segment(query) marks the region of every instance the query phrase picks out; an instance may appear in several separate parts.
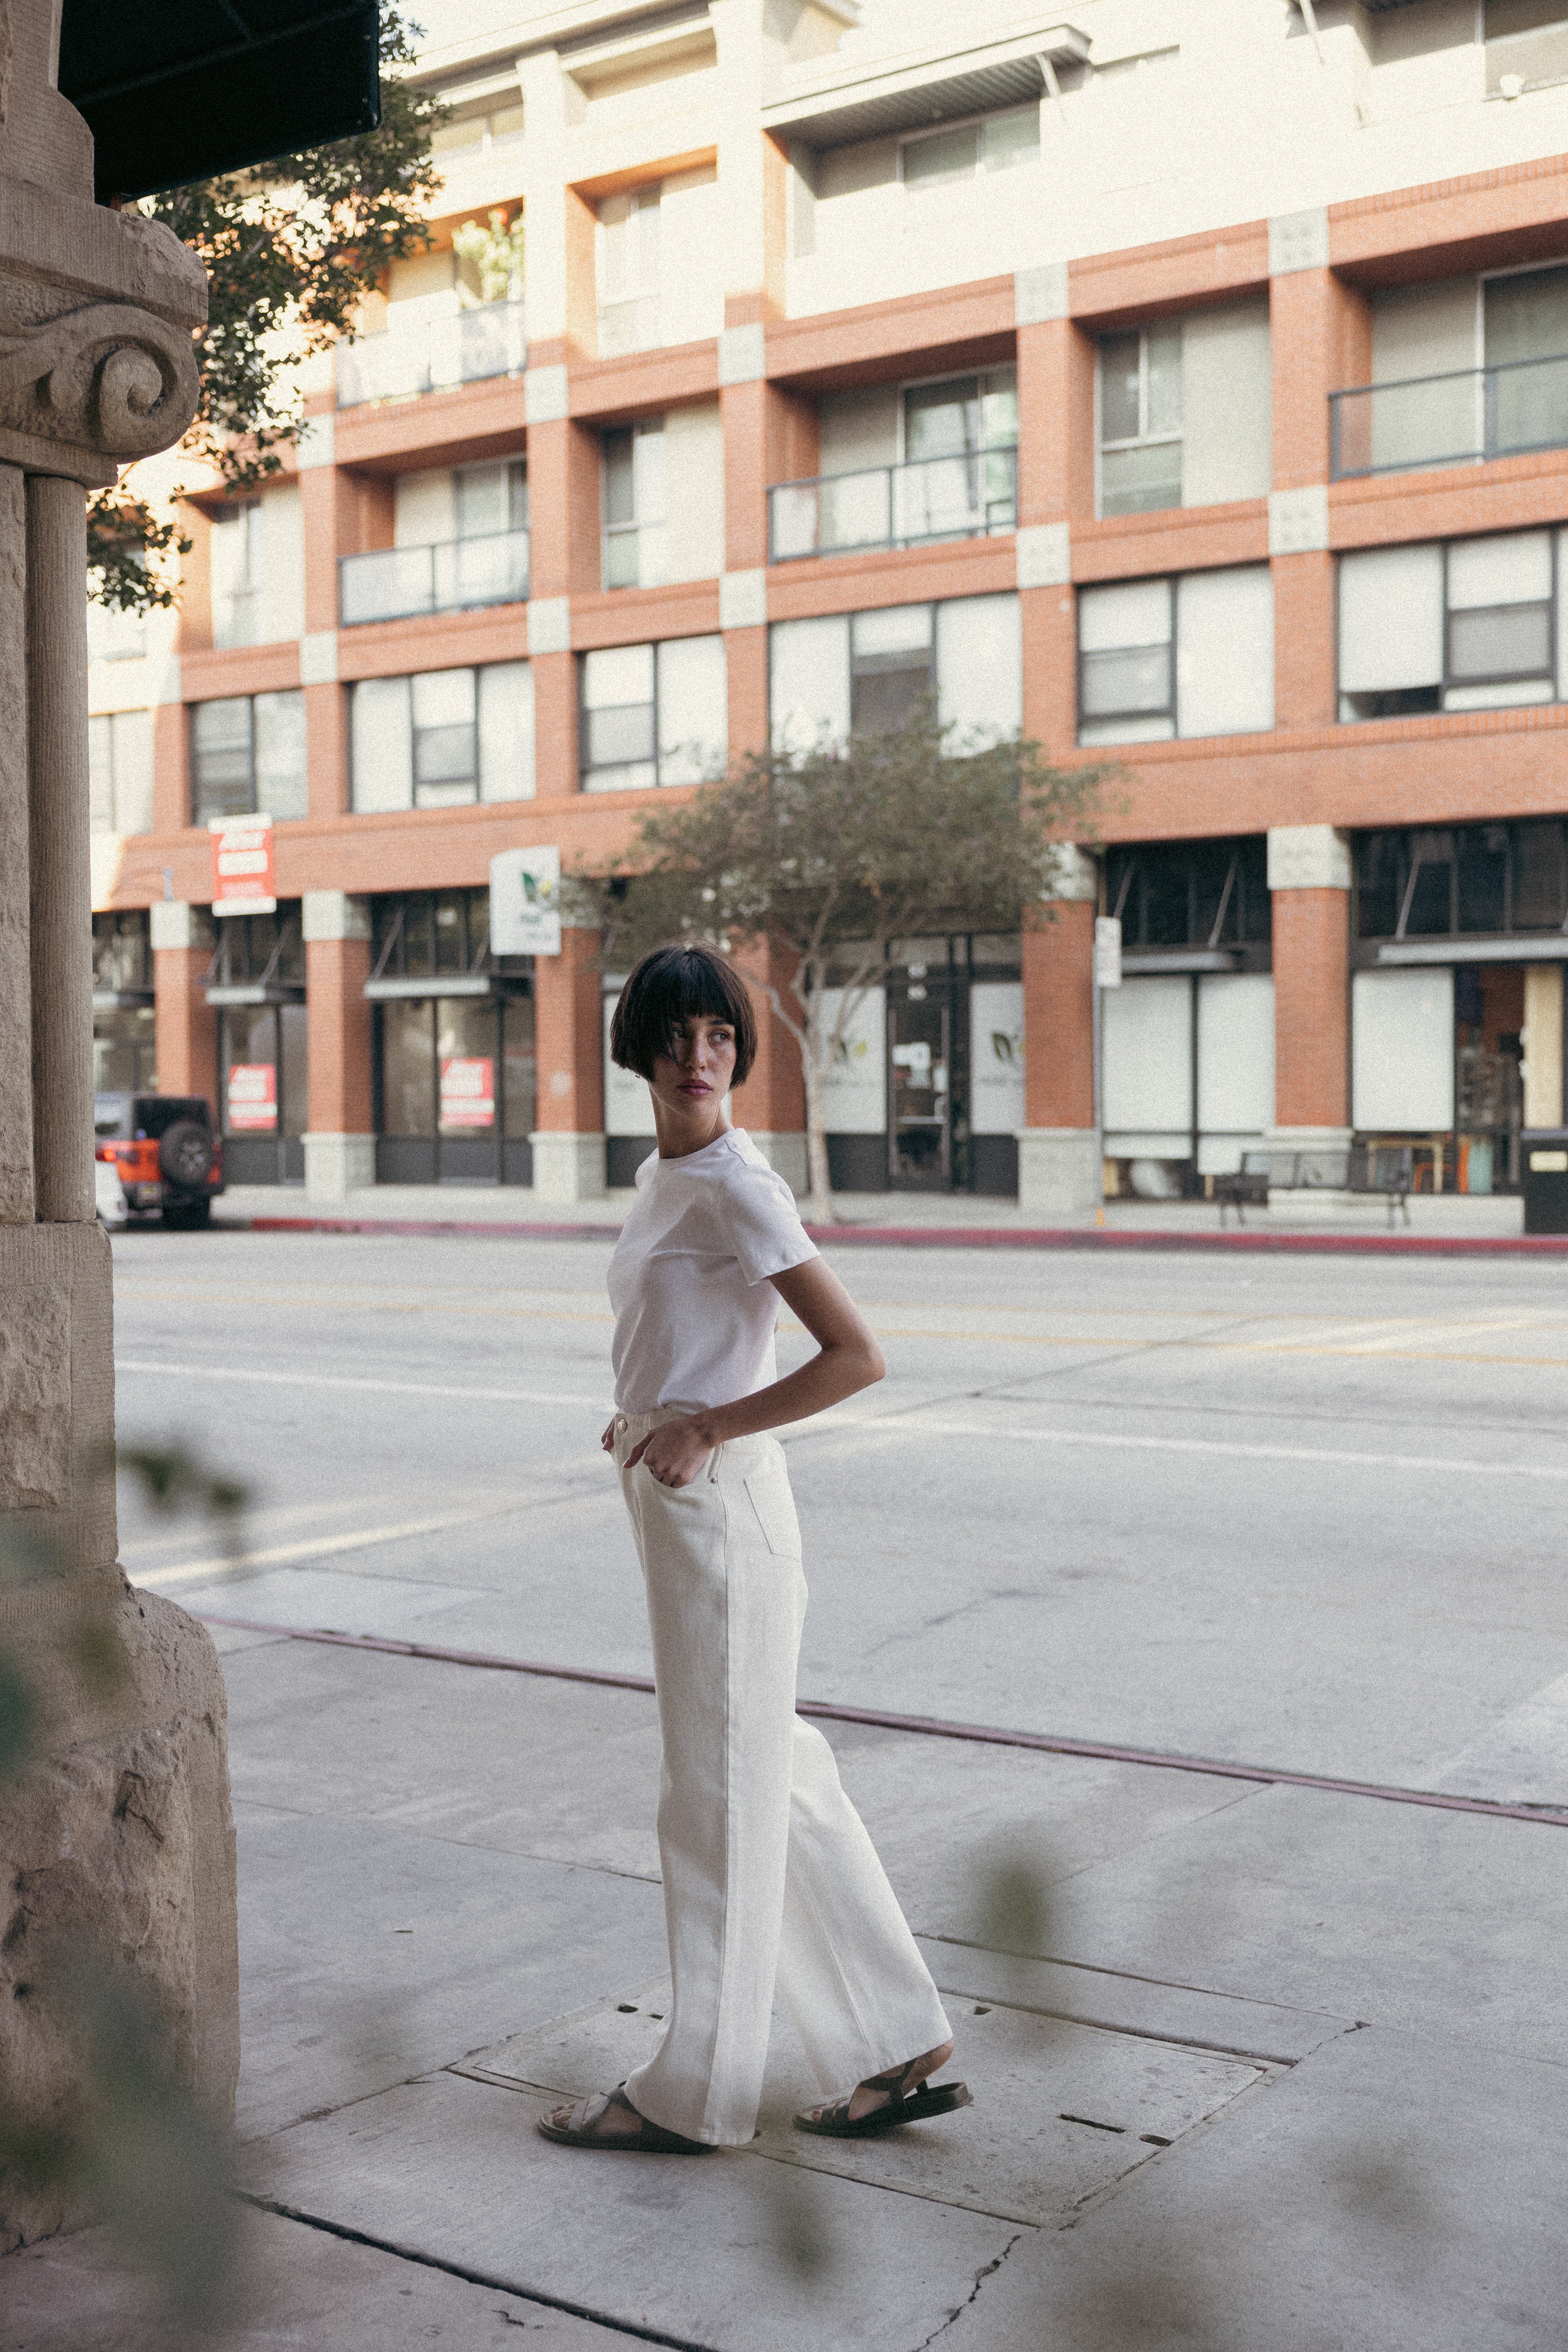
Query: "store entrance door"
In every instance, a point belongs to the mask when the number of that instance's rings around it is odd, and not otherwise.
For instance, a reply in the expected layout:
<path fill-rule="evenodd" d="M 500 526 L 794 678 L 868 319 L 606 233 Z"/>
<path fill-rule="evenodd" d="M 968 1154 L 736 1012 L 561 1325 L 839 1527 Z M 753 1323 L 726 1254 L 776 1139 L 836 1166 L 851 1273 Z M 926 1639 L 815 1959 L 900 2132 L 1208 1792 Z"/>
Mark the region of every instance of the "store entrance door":
<path fill-rule="evenodd" d="M 219 1092 L 226 1181 L 237 1185 L 304 1182 L 303 1136 L 308 1118 L 307 1012 L 303 1003 L 224 1005 L 219 1012 Z"/>
<path fill-rule="evenodd" d="M 1457 966 L 1454 977 L 1456 1059 L 1455 1175 L 1459 1192 L 1480 1194 L 1520 1189 L 1521 1179 L 1520 1136 L 1523 1121 L 1521 1069 L 1525 975 L 1522 965 Z"/>
<path fill-rule="evenodd" d="M 895 1189 L 947 1190 L 952 1182 L 952 1135 L 951 1052 L 952 1026 L 952 988 L 945 977 L 933 982 L 914 982 L 889 991 L 888 1011 L 890 1099 L 889 1123 L 889 1181 Z"/>

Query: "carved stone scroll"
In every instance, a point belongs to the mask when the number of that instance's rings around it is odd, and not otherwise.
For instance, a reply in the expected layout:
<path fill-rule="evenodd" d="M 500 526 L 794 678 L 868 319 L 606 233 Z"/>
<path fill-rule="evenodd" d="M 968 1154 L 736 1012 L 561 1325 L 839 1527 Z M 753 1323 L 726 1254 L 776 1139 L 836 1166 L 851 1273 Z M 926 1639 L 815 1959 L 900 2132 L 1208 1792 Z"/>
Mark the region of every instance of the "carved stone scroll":
<path fill-rule="evenodd" d="M 0 346 L 0 421 L 23 432 L 129 459 L 162 449 L 178 439 L 194 417 L 200 389 L 191 338 L 145 311 L 126 304 L 97 303 L 64 314 L 33 335 Z"/>

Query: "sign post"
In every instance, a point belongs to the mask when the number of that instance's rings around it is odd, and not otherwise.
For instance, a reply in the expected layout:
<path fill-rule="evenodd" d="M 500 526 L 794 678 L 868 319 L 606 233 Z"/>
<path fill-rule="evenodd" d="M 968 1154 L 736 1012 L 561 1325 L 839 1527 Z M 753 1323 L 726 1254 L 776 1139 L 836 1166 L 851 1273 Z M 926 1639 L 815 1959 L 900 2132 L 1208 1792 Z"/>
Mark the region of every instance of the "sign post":
<path fill-rule="evenodd" d="M 500 852 L 489 863 L 490 950 L 493 955 L 559 955 L 562 949 L 559 894 L 561 872 L 560 849 L 552 845 Z"/>
<path fill-rule="evenodd" d="M 1094 930 L 1092 982 L 1093 1082 L 1096 1146 L 1097 1188 L 1102 1208 L 1104 1198 L 1103 1012 L 1102 991 L 1122 985 L 1122 927 L 1119 917 L 1096 917 Z"/>

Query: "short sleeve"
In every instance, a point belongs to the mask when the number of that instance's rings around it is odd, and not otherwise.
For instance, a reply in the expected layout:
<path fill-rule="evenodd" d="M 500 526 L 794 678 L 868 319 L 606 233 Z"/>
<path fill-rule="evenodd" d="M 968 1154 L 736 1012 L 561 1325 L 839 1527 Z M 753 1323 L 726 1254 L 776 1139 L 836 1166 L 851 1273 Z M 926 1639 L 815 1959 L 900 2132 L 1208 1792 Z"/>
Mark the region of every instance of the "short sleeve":
<path fill-rule="evenodd" d="M 749 1286 L 816 1258 L 819 1254 L 805 1231 L 788 1181 L 775 1171 L 742 1161 L 727 1178 L 722 1189 L 721 1214 L 726 1237 Z"/>

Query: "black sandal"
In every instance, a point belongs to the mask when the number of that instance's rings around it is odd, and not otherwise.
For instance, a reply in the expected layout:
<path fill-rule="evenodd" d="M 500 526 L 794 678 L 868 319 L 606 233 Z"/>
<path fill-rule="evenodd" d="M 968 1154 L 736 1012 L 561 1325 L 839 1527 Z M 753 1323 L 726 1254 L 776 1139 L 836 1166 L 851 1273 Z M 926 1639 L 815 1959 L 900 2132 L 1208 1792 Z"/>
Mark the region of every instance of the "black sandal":
<path fill-rule="evenodd" d="M 587 2112 L 593 2098 L 576 2103 L 572 2122 L 563 2125 L 552 2120 L 556 2110 L 547 2110 L 537 2118 L 537 2128 L 546 2137 L 561 2144 L 613 2152 L 637 2152 L 687 2155 L 713 2153 L 713 2145 L 689 2138 L 642 2117 L 625 2094 L 624 2084 L 603 2096 L 603 2104 L 591 2118 Z M 596 2127 L 612 2106 L 637 2118 L 639 2128 L 636 2133 L 600 2133 Z"/>
<path fill-rule="evenodd" d="M 965 2084 L 923 2084 L 907 2095 L 901 2087 L 910 2070 L 907 2065 L 866 2080 L 855 2087 L 884 2091 L 889 2095 L 887 2104 L 852 2120 L 849 2112 L 854 2094 L 814 2113 L 806 2110 L 794 2116 L 795 2127 L 808 2134 L 852 2138 L 875 2137 L 906 2124 L 947 2114 L 973 2103 Z"/>

